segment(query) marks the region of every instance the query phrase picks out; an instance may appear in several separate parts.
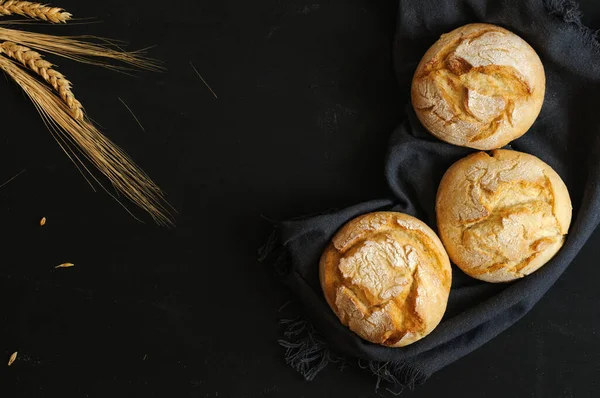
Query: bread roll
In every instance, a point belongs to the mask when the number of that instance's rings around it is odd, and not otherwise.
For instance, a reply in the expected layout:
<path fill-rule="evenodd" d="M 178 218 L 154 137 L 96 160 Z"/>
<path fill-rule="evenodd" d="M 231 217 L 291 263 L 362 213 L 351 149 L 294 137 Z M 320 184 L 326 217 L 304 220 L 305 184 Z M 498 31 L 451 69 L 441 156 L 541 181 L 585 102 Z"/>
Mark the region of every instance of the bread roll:
<path fill-rule="evenodd" d="M 326 300 L 341 322 L 365 340 L 375 343 L 393 347 L 406 346 L 426 336 L 438 325 L 445 311 L 451 284 L 451 271 L 449 259 L 438 237 L 427 225 L 415 218 L 401 213 L 391 212 L 377 212 L 364 215 L 351 221 L 340 229 L 322 255 L 320 263 L 320 279 Z"/>
<path fill-rule="evenodd" d="M 456 162 L 445 174 L 439 186 L 436 203 L 437 221 L 441 239 L 452 261 L 467 274 L 475 278 L 490 282 L 506 282 L 531 274 L 552 258 L 562 246 L 570 224 L 572 209 L 569 194 L 563 181 L 551 167 L 532 155 L 510 150 L 494 150 L 491 156 L 484 152 L 475 153 Z"/>
<path fill-rule="evenodd" d="M 531 126 L 541 110 L 545 91 L 545 76 L 543 66 L 536 52 L 522 39 L 508 30 L 490 24 L 468 24 L 443 35 L 426 53 L 417 67 L 413 80 L 411 93 L 413 106 L 420 121 L 436 137 L 451 144 L 485 150 L 500 148 L 524 134 Z"/>

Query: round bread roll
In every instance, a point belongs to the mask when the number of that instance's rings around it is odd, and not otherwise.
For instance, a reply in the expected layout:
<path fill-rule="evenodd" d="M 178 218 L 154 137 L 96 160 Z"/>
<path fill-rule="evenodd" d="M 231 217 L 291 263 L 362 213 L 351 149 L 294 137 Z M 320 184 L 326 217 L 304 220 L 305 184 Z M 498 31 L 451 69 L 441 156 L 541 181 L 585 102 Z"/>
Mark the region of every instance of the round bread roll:
<path fill-rule="evenodd" d="M 504 282 L 514 280 L 530 274 L 538 269 L 551 259 L 563 245 L 571 220 L 572 209 L 568 190 L 561 178 L 552 168 L 534 156 L 511 150 L 495 150 L 490 154 L 480 152 L 467 156 L 451 166 L 442 179 L 437 193 L 436 208 L 438 227 L 444 245 L 452 261 L 467 274 L 475 278 L 490 282 Z"/>
<path fill-rule="evenodd" d="M 428 226 L 416 218 L 398 212 L 375 212 L 355 218 L 340 229 L 322 255 L 320 263 L 320 279 L 326 300 L 341 322 L 365 340 L 375 343 L 393 347 L 406 346 L 426 336 L 438 325 L 445 311 L 451 284 L 451 269 L 449 259 L 440 240 Z"/>
<path fill-rule="evenodd" d="M 491 24 L 468 24 L 443 35 L 426 53 L 417 67 L 413 80 L 411 93 L 413 106 L 420 121 L 434 136 L 451 144 L 485 150 L 500 148 L 524 134 L 533 124 L 541 109 L 545 91 L 545 75 L 543 66 L 537 54 L 522 38 L 505 29 Z"/>

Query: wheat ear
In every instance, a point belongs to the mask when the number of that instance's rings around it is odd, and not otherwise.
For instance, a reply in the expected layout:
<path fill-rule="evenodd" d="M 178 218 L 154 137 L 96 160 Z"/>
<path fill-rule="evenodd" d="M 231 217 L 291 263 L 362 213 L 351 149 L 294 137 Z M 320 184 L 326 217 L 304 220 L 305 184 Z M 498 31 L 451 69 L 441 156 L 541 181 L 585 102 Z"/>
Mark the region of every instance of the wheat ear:
<path fill-rule="evenodd" d="M 0 14 L 6 16 L 14 15 L 14 14 L 41 20 L 53 23 L 64 23 L 71 19 L 72 14 L 69 13 L 58 7 L 52 7 L 44 4 L 26 1 L 6 0 L 8 1 L 0 1 Z"/>
<path fill-rule="evenodd" d="M 82 173 L 89 183 L 89 176 L 103 188 L 103 186 L 87 167 L 83 160 L 85 159 L 98 169 L 110 182 L 117 191 L 149 213 L 157 223 L 165 225 L 172 225 L 171 216 L 168 205 L 160 189 L 121 149 L 106 137 L 87 119 L 79 120 L 74 119 L 67 105 L 45 85 L 25 71 L 9 58 L 0 56 L 0 69 L 17 82 L 34 104 L 47 126 L 59 145 Z M 133 215 L 112 193 L 105 189 L 105 191 L 121 204 L 129 212 Z"/>
<path fill-rule="evenodd" d="M 84 114 L 82 105 L 75 97 L 71 89 L 72 85 L 70 81 L 62 74 L 54 69 L 54 65 L 43 59 L 41 54 L 27 47 L 6 41 L 0 44 L 0 53 L 16 60 L 40 76 L 47 82 L 57 91 L 64 102 L 66 103 L 75 119 L 79 120 L 83 119 Z"/>

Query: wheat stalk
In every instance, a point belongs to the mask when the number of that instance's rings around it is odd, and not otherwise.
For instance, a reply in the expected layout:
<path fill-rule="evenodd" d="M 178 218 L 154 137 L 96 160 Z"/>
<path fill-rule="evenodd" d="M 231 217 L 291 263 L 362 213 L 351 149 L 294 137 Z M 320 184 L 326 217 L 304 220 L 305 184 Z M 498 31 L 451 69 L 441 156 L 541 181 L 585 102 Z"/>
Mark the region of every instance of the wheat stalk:
<path fill-rule="evenodd" d="M 164 198 L 162 191 L 154 183 L 123 151 L 106 137 L 85 117 L 81 103 L 75 98 L 71 89 L 71 83 L 36 51 L 45 52 L 80 62 L 97 65 L 119 71 L 128 71 L 131 67 L 157 71 L 162 69 L 160 64 L 144 56 L 144 51 L 125 52 L 113 41 L 87 36 L 65 37 L 1 28 L 0 30 L 0 60 L 0 69 L 17 82 L 31 100 L 57 143 L 82 174 L 88 183 L 94 187 L 93 180 L 135 217 L 119 200 L 113 193 L 109 192 L 87 167 L 88 162 L 100 171 L 110 182 L 116 191 L 146 211 L 160 224 L 172 225 L 171 208 Z M 72 16 L 63 9 L 25 1 L 0 1 L 0 15 L 21 15 L 56 23 L 65 22 Z M 20 67 L 17 62 L 41 76 L 59 95 L 54 94 L 50 88 Z M 115 60 L 125 65 L 114 65 Z"/>
<path fill-rule="evenodd" d="M 109 61 L 117 61 L 135 68 L 157 71 L 162 70 L 161 64 L 144 56 L 144 51 L 135 51 L 129 52 L 121 50 L 114 42 L 108 40 L 85 36 L 77 37 L 64 36 L 64 37 L 4 28 L 0 28 L 0 41 L 10 41 L 30 48 L 39 51 L 59 56 L 79 62 L 102 66 L 106 68 L 121 71 L 128 70 L 126 67 L 110 64 Z M 103 40 L 107 45 L 98 44 L 87 41 L 91 39 Z"/>
<path fill-rule="evenodd" d="M 61 8 L 48 6 L 44 4 L 26 1 L 6 0 L 8 1 L 0 1 L 0 15 L 9 16 L 15 14 L 36 19 L 42 20 L 53 23 L 64 23 L 71 19 L 72 14 L 65 11 Z"/>
<path fill-rule="evenodd" d="M 83 119 L 84 114 L 82 105 L 75 97 L 71 89 L 71 82 L 62 74 L 54 69 L 54 65 L 43 59 L 41 54 L 27 47 L 11 42 L 2 42 L 0 45 L 0 54 L 4 54 L 16 60 L 40 76 L 54 88 L 58 92 L 60 96 L 70 109 L 72 114 L 75 119 L 79 120 Z"/>
<path fill-rule="evenodd" d="M 85 173 L 95 181 L 111 196 L 133 215 L 117 198 L 104 187 L 85 165 L 80 156 L 86 159 L 102 173 L 111 183 L 117 191 L 149 213 L 157 223 L 164 225 L 172 225 L 170 212 L 161 190 L 123 151 L 106 137 L 87 119 L 78 120 L 73 117 L 69 107 L 45 85 L 26 72 L 10 59 L 5 57 L 0 57 L 0 69 L 16 81 L 32 101 L 59 145 L 67 155 L 75 164 L 85 177 Z"/>

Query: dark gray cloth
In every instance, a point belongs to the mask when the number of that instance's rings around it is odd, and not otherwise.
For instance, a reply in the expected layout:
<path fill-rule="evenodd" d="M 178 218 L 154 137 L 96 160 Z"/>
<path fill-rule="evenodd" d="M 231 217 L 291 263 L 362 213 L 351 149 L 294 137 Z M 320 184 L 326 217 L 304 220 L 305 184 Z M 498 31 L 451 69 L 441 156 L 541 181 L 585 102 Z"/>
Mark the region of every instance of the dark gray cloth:
<path fill-rule="evenodd" d="M 405 385 L 420 381 L 490 340 L 525 315 L 566 269 L 598 224 L 600 215 L 600 128 L 597 108 L 600 103 L 600 47 L 593 32 L 581 25 L 576 3 L 571 1 L 535 0 L 400 0 L 393 52 L 398 82 L 407 99 L 406 120 L 392 133 L 385 168 L 385 175 L 393 194 L 391 198 L 365 203 L 340 211 L 296 221 L 284 222 L 281 226 L 282 261 L 289 265 L 284 270 L 284 280 L 303 305 L 309 320 L 326 341 L 319 347 L 292 344 L 300 338 L 300 333 L 287 334 L 288 361 L 306 374 L 312 362 L 323 368 L 332 352 L 340 356 L 357 358 L 372 364 L 383 364 L 392 381 Z M 483 22 L 500 25 L 518 34 L 536 50 L 544 65 L 547 81 L 545 100 L 540 115 L 528 133 L 511 144 L 513 149 L 535 155 L 553 167 L 567 184 L 573 204 L 573 221 L 565 245 L 551 261 L 534 274 L 512 283 L 490 284 L 472 279 L 453 266 L 453 282 L 447 311 L 441 323 L 429 336 L 405 348 L 389 348 L 369 343 L 361 339 L 340 323 L 325 301 L 318 280 L 318 262 L 322 251 L 338 228 L 355 216 L 377 210 L 392 209 L 416 216 L 436 229 L 434 207 L 435 196 L 441 177 L 450 165 L 473 151 L 439 141 L 422 127 L 408 102 L 411 79 L 417 64 L 427 49 L 443 34 L 466 23 Z"/>

